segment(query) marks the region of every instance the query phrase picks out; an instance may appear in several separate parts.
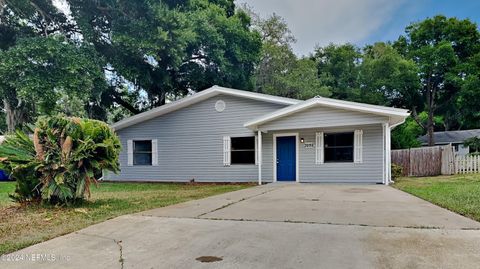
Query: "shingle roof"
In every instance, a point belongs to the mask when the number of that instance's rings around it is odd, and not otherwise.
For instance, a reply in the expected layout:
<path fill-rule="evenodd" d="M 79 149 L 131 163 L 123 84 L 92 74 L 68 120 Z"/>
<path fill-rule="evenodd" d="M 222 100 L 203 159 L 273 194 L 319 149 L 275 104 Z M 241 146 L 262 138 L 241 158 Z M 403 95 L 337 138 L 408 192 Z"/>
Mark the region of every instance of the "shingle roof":
<path fill-rule="evenodd" d="M 465 140 L 472 137 L 479 136 L 480 136 L 480 129 L 474 129 L 470 130 L 452 131 L 435 132 L 434 135 L 434 140 L 435 144 L 461 143 Z M 427 135 L 425 135 L 418 138 L 418 139 L 422 144 L 426 144 L 428 141 Z"/>

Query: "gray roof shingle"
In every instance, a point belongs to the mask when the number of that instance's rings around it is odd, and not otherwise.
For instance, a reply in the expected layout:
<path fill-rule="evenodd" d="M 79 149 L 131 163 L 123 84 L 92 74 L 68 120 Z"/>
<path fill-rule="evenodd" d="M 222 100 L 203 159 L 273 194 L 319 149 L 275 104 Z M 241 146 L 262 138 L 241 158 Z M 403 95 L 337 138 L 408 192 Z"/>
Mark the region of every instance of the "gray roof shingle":
<path fill-rule="evenodd" d="M 480 136 L 480 129 L 474 129 L 470 130 L 451 131 L 435 132 L 434 135 L 434 140 L 435 144 L 461 143 L 465 140 L 472 137 L 479 136 Z M 418 138 L 418 140 L 423 144 L 427 144 L 428 140 L 427 135 L 425 135 Z"/>

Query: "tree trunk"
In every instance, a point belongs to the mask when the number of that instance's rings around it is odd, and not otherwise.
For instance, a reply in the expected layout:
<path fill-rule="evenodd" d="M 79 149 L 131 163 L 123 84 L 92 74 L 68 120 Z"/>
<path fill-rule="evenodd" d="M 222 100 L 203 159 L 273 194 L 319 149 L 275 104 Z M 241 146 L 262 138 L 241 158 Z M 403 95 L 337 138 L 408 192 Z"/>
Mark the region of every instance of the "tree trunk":
<path fill-rule="evenodd" d="M 8 132 L 14 132 L 18 126 L 19 126 L 24 123 L 25 118 L 23 117 L 25 116 L 23 102 L 19 101 L 17 106 L 12 106 L 14 105 L 10 104 L 8 100 L 4 99 L 4 107 L 6 114 L 6 120 Z"/>
<path fill-rule="evenodd" d="M 427 131 L 428 139 L 428 145 L 430 146 L 434 146 L 434 118 L 433 111 L 429 110 L 428 113 Z"/>
<path fill-rule="evenodd" d="M 432 82 L 431 84 L 430 75 L 428 79 L 426 93 L 428 117 L 427 122 L 427 129 L 428 145 L 430 146 L 434 146 L 434 117 L 435 105 L 436 87 Z"/>

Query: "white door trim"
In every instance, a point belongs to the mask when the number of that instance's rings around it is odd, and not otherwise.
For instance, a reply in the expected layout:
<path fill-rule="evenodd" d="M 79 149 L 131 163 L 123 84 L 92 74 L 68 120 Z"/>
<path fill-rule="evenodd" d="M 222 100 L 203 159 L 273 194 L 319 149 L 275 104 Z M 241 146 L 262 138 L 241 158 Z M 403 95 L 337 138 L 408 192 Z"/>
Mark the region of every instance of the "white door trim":
<path fill-rule="evenodd" d="M 297 132 L 295 133 L 274 133 L 273 136 L 273 182 L 277 182 L 277 158 L 276 141 L 277 137 L 279 137 L 294 136 L 295 138 L 296 160 L 296 177 L 295 181 L 300 183 L 299 174 L 299 133 Z"/>

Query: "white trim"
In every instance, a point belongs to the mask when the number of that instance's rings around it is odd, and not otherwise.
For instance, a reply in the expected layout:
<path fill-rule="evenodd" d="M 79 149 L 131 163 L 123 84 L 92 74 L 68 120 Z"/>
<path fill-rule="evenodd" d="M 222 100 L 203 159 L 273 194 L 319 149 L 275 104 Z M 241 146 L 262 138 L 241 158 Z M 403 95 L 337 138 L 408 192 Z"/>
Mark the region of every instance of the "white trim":
<path fill-rule="evenodd" d="M 386 158 L 386 142 L 385 144 L 386 138 L 386 128 L 387 124 L 383 122 L 382 127 L 382 183 L 385 184 L 386 180 Z"/>
<path fill-rule="evenodd" d="M 383 184 L 388 185 L 392 182 L 391 177 L 391 131 L 390 127 L 388 123 L 385 123 L 381 126 L 383 126 L 383 157 L 384 161 L 383 168 Z"/>
<path fill-rule="evenodd" d="M 231 137 L 229 136 L 224 136 L 223 139 L 223 165 L 226 166 L 230 166 L 231 164 Z"/>
<path fill-rule="evenodd" d="M 258 146 L 258 153 L 256 150 L 256 155 L 258 155 L 258 184 L 261 185 L 262 185 L 262 135 L 261 131 L 258 131 L 258 140 L 257 138 Z"/>
<path fill-rule="evenodd" d="M 315 163 L 318 164 L 323 164 L 324 162 L 324 132 L 316 132 L 315 135 L 315 159 Z"/>
<path fill-rule="evenodd" d="M 133 141 L 134 140 L 131 139 L 127 140 L 127 166 L 133 166 Z"/>
<path fill-rule="evenodd" d="M 152 166 L 158 166 L 158 139 L 153 139 L 151 140 L 152 154 Z"/>
<path fill-rule="evenodd" d="M 258 135 L 255 135 L 254 138 L 254 144 L 255 160 L 255 165 L 259 165 L 258 147 L 258 142 L 259 144 L 258 138 L 259 140 Z"/>
<path fill-rule="evenodd" d="M 276 141 L 277 137 L 295 136 L 296 150 L 296 177 L 295 181 L 298 183 L 300 182 L 299 173 L 299 134 L 300 133 L 297 132 L 293 133 L 274 133 L 273 136 L 273 182 L 277 182 L 277 167 L 276 158 L 277 160 Z"/>
<path fill-rule="evenodd" d="M 363 163 L 363 130 L 359 129 L 355 129 L 357 130 L 354 130 L 354 163 L 360 164 L 358 163 Z"/>
<path fill-rule="evenodd" d="M 210 88 L 178 100 L 130 117 L 115 123 L 110 127 L 117 131 L 127 127 L 153 118 L 172 112 L 220 94 L 224 94 L 239 97 L 279 104 L 292 105 L 301 102 L 301 100 L 287 98 L 258 93 L 239 90 L 217 86 L 215 85 Z"/>
<path fill-rule="evenodd" d="M 390 129 L 388 124 L 387 123 L 386 130 L 386 185 L 388 185 L 392 182 L 391 177 L 391 129 Z"/>
<path fill-rule="evenodd" d="M 365 104 L 320 97 L 316 97 L 287 107 L 259 117 L 245 123 L 243 127 L 251 128 L 255 128 L 260 125 L 274 120 L 283 117 L 305 110 L 312 107 L 319 106 L 329 107 L 348 110 L 374 114 L 390 117 L 392 124 L 403 121 L 409 115 L 408 110 Z"/>

